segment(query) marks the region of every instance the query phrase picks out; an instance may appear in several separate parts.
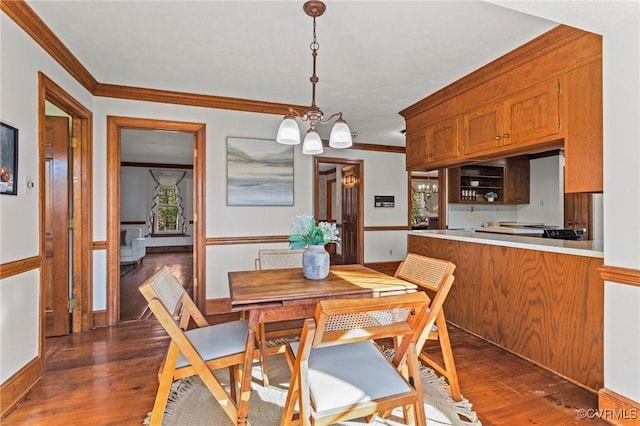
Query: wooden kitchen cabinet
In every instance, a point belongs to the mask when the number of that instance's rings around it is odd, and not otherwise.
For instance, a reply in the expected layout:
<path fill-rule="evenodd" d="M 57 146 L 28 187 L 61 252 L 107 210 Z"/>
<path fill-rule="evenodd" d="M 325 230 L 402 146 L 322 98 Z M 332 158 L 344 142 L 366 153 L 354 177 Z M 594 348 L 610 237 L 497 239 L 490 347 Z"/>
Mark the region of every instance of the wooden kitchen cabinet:
<path fill-rule="evenodd" d="M 571 229 L 584 230 L 584 239 L 589 240 L 591 239 L 592 227 L 593 203 L 593 194 L 589 193 L 572 193 L 564 195 L 564 227 L 567 229 Z"/>
<path fill-rule="evenodd" d="M 511 147 L 524 146 L 530 143 L 537 143 L 542 140 L 552 138 L 560 132 L 559 100 L 560 84 L 559 79 L 553 79 L 523 91 L 503 101 L 490 104 L 463 114 L 463 129 L 461 139 L 462 152 L 467 155 L 489 150 L 495 150 L 500 147 L 507 146 Z"/>
<path fill-rule="evenodd" d="M 407 155 L 406 160 L 408 169 L 417 167 L 428 166 L 432 163 L 441 162 L 458 156 L 458 118 L 456 117 L 438 123 L 416 132 L 407 137 L 406 146 Z"/>
<path fill-rule="evenodd" d="M 497 199 L 492 203 L 503 204 L 530 204 L 530 169 L 529 160 L 523 156 L 506 159 L 498 160 L 480 164 L 457 167 L 448 169 L 449 183 L 449 202 L 463 204 L 484 204 L 489 203 L 483 195 L 489 192 L 497 193 Z M 476 186 L 472 185 L 472 181 L 479 182 Z"/>
<path fill-rule="evenodd" d="M 565 154 L 564 187 L 565 193 L 589 192 L 598 193 L 603 191 L 603 132 L 602 61 L 598 60 L 569 71 L 567 75 L 565 89 L 567 101 L 567 110 L 566 137 L 564 143 Z"/>
<path fill-rule="evenodd" d="M 505 204 L 530 204 L 530 163 L 528 158 L 524 157 L 515 157 L 507 160 L 507 164 L 504 175 L 504 200 Z"/>
<path fill-rule="evenodd" d="M 411 134 L 407 134 L 406 141 L 406 162 L 407 170 L 425 165 L 428 161 L 426 142 L 426 134 L 424 130 L 420 130 Z"/>

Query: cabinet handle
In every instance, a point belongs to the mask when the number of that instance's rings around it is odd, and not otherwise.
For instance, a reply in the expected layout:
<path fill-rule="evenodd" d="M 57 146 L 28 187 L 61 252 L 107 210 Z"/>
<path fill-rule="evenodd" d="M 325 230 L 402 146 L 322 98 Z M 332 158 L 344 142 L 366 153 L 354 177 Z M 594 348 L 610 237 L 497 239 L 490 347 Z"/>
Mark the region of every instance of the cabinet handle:
<path fill-rule="evenodd" d="M 498 135 L 496 135 L 495 138 L 495 140 L 499 140 L 502 138 Z"/>
<path fill-rule="evenodd" d="M 505 138 L 505 139 L 510 137 L 509 133 L 505 133 L 503 137 Z"/>

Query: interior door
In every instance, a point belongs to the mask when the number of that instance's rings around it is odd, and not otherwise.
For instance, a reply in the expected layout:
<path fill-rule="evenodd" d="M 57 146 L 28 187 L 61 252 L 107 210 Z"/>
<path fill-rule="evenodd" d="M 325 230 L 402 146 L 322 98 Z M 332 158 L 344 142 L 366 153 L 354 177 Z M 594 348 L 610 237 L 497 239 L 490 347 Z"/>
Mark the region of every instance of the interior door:
<path fill-rule="evenodd" d="M 358 263 L 358 222 L 359 218 L 358 213 L 359 200 L 358 199 L 359 187 L 357 166 L 353 165 L 342 168 L 342 240 L 341 242 L 344 264 L 354 264 Z"/>
<path fill-rule="evenodd" d="M 44 259 L 43 278 L 45 293 L 45 313 L 46 317 L 45 336 L 57 336 L 69 334 L 69 327 L 70 319 L 68 306 L 69 294 L 69 198 L 68 174 L 69 166 L 69 121 L 68 117 L 46 116 L 45 174 L 45 182 L 44 195 L 45 202 L 44 225 Z"/>

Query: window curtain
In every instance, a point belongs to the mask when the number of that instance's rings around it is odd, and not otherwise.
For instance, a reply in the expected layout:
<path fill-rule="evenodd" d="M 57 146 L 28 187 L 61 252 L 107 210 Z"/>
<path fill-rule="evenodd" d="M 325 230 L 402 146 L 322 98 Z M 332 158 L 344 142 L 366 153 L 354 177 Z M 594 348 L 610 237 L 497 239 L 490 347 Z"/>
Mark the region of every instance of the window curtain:
<path fill-rule="evenodd" d="M 150 176 L 155 184 L 149 215 L 148 226 L 148 236 L 152 235 L 153 219 L 158 202 L 159 192 L 160 186 L 171 186 L 175 185 L 177 188 L 177 198 L 182 227 L 182 233 L 187 236 L 187 226 L 186 219 L 184 215 L 184 208 L 180 184 L 188 173 L 185 171 L 159 170 L 149 169 Z"/>

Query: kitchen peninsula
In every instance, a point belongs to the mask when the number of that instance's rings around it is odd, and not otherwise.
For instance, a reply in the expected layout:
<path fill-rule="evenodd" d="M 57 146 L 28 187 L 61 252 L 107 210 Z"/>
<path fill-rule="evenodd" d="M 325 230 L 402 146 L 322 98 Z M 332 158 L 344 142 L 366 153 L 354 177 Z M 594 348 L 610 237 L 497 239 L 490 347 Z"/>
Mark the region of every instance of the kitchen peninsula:
<path fill-rule="evenodd" d="M 603 242 L 593 241 L 571 241 L 499 234 L 480 233 L 472 231 L 431 230 L 408 232 L 408 252 L 449 260 L 456 264 L 455 281 L 444 307 L 447 320 L 457 326 L 560 375 L 594 392 L 603 387 L 603 328 L 604 284 L 597 269 L 603 265 Z"/>

